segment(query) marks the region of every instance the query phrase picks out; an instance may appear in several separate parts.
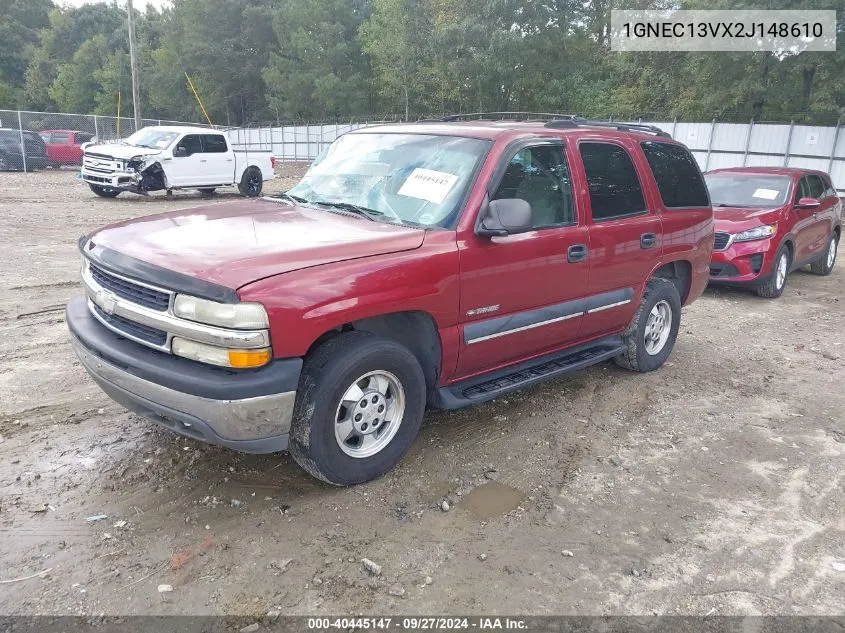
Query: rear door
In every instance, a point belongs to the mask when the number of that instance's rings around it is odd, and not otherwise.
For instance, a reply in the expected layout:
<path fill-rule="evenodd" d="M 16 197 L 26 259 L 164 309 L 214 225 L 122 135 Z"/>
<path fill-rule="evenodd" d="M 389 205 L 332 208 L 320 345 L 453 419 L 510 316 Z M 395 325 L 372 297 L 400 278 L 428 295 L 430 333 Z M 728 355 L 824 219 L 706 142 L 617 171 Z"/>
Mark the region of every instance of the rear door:
<path fill-rule="evenodd" d="M 526 200 L 532 207 L 534 229 L 529 232 L 501 237 L 485 238 L 472 234 L 465 240 L 459 240 L 461 280 L 459 320 L 461 324 L 462 337 L 458 363 L 458 375 L 467 376 L 569 345 L 579 338 L 588 278 L 587 231 L 583 213 L 573 202 L 571 171 L 561 142 L 531 140 L 508 150 L 490 184 L 494 191 L 492 199 L 517 198 Z"/>
<path fill-rule="evenodd" d="M 48 148 L 48 155 L 53 163 L 57 165 L 64 165 L 73 163 L 74 159 L 71 146 L 72 138 L 71 132 L 54 132 L 51 134 L 50 141 Z"/>
<path fill-rule="evenodd" d="M 226 138 L 221 134 L 205 134 L 203 137 L 204 163 L 207 176 L 205 180 L 207 184 L 229 184 L 233 182 L 234 165 L 233 160 L 233 155 L 229 150 Z"/>
<path fill-rule="evenodd" d="M 579 141 L 577 153 L 588 190 L 587 200 L 589 229 L 590 293 L 582 330 L 582 337 L 594 338 L 619 329 L 620 325 L 630 322 L 636 309 L 635 299 L 639 297 L 646 280 L 660 259 L 662 250 L 662 229 L 660 216 L 653 201 L 646 199 L 643 186 L 647 168 L 633 143 L 627 139 L 598 139 L 584 138 Z"/>

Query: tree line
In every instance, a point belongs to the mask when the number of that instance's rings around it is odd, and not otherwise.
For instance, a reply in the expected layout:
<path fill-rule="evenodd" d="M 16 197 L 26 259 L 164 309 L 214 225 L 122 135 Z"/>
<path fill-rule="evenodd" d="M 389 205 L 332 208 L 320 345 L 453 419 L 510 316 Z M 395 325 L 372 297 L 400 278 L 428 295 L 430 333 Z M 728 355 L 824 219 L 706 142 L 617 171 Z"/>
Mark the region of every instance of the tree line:
<path fill-rule="evenodd" d="M 143 117 L 191 121 L 203 119 L 184 75 L 189 74 L 214 124 L 234 125 L 252 122 L 398 117 L 411 119 L 447 113 L 483 111 L 529 111 L 564 112 L 600 118 L 658 118 L 835 122 L 845 111 L 845 0 L 678 0 L 243 0 L 176 0 L 161 12 L 150 6 L 136 14 Z M 0 108 L 115 115 L 121 92 L 124 116 L 131 115 L 131 86 L 125 6 L 116 3 L 61 7 L 48 0 L 0 0 Z M 778 56 L 768 53 L 614 53 L 609 45 L 610 8 L 667 8 L 718 8 L 837 9 L 837 51 Z"/>

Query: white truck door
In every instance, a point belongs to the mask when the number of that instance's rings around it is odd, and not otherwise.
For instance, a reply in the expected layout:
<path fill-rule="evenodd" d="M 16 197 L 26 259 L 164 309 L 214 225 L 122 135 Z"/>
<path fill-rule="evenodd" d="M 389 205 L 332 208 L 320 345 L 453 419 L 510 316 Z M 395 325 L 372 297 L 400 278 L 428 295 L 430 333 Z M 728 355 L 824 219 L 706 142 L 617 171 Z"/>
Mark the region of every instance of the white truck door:
<path fill-rule="evenodd" d="M 202 139 L 203 143 L 206 173 L 209 177 L 205 180 L 209 184 L 229 184 L 233 183 L 235 164 L 233 154 L 230 150 L 226 138 L 221 134 L 204 134 Z"/>
<path fill-rule="evenodd" d="M 165 170 L 170 185 L 174 187 L 187 187 L 195 185 L 207 184 L 205 173 L 205 155 L 202 150 L 201 134 L 187 134 L 174 146 L 172 159 Z"/>

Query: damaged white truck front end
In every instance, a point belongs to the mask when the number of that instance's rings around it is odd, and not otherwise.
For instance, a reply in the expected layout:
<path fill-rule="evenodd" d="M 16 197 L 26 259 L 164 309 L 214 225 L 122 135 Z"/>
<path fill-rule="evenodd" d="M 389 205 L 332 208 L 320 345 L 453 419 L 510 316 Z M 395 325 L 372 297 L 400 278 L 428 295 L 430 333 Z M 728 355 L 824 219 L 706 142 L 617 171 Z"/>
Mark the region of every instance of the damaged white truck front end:
<path fill-rule="evenodd" d="M 188 188 L 212 193 L 218 187 L 236 186 L 245 196 L 256 196 L 261 193 L 263 182 L 274 177 L 274 162 L 270 150 L 233 150 L 224 134 L 207 128 L 177 127 L 145 127 L 126 139 L 114 142 L 85 146 L 80 176 L 98 196 L 112 198 L 125 191 L 145 195 L 154 191 Z"/>

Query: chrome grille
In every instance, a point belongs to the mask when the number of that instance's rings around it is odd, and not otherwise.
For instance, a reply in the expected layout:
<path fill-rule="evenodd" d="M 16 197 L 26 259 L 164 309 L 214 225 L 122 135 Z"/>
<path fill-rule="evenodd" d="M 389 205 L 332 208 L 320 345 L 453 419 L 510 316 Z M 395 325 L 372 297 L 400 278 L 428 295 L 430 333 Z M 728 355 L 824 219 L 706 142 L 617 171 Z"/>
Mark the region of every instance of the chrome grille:
<path fill-rule="evenodd" d="M 716 232 L 714 238 L 714 250 L 724 250 L 729 246 L 731 239 L 731 234 L 726 232 Z"/>
<path fill-rule="evenodd" d="M 170 299 L 170 294 L 140 285 L 123 278 L 115 276 L 91 263 L 90 268 L 91 275 L 98 284 L 117 295 L 134 303 L 162 312 L 167 311 Z"/>
<path fill-rule="evenodd" d="M 91 303 L 92 308 L 98 317 L 113 328 L 125 334 L 134 340 L 139 340 L 147 342 L 157 346 L 163 346 L 167 340 L 167 333 L 163 331 L 143 325 L 113 314 L 108 314 L 95 304 Z"/>

